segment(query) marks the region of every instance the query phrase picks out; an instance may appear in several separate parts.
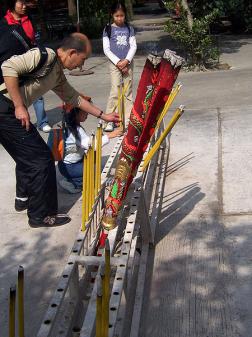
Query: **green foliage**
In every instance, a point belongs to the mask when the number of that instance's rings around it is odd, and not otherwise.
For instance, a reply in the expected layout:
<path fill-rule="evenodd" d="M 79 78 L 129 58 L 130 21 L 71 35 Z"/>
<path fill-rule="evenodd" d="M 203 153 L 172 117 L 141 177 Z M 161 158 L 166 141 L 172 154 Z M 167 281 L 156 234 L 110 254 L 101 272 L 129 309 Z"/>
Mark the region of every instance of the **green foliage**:
<path fill-rule="evenodd" d="M 193 18 L 193 25 L 191 30 L 188 24 L 186 13 L 181 9 L 181 17 L 179 21 L 169 20 L 166 25 L 166 30 L 173 38 L 176 41 L 181 45 L 185 52 L 188 64 L 190 66 L 206 67 L 210 62 L 218 58 L 218 50 L 215 46 L 212 38 L 209 32 L 209 26 L 215 19 L 218 13 L 215 9 L 211 13 L 201 17 L 202 18 Z M 170 1 L 167 5 L 169 9 L 173 9 L 174 1 Z"/>
<path fill-rule="evenodd" d="M 252 4 L 251 0 L 214 0 L 210 1 L 206 0 L 191 0 L 190 3 L 190 7 L 192 12 L 195 17 L 200 17 L 209 13 L 216 8 L 218 10 L 219 16 L 224 17 L 224 16 L 228 18 L 232 21 L 234 31 L 238 31 L 251 32 L 252 30 Z"/>
<path fill-rule="evenodd" d="M 93 1 L 80 1 L 80 8 L 81 26 L 83 31 L 91 38 L 97 38 L 101 37 L 102 31 L 105 25 L 109 19 L 109 13 L 111 5 L 113 0 L 97 0 Z"/>

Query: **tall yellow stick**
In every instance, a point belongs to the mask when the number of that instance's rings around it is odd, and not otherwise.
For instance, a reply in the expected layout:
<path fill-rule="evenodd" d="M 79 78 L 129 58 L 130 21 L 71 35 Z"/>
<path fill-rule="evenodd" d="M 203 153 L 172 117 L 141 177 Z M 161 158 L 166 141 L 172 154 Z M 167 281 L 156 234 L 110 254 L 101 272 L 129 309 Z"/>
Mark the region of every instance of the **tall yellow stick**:
<path fill-rule="evenodd" d="M 98 186 L 98 191 L 100 190 L 101 186 L 101 180 L 102 164 L 102 124 L 99 130 L 99 146 L 98 151 L 99 149 L 98 161 L 99 159 L 98 164 L 99 173 Z"/>
<path fill-rule="evenodd" d="M 95 166 L 95 155 L 94 157 L 95 149 L 95 136 L 96 135 L 92 134 L 92 139 L 91 156 L 91 212 L 93 207 L 95 199 Z"/>
<path fill-rule="evenodd" d="M 110 240 L 106 239 L 105 248 L 105 270 L 103 284 L 103 299 L 102 303 L 103 311 L 102 309 L 103 315 L 103 337 L 108 337 L 109 325 L 109 303 L 110 283 L 110 248 L 109 241 Z"/>
<path fill-rule="evenodd" d="M 23 337 L 25 336 L 24 331 L 24 268 L 21 266 L 19 266 L 18 273 L 18 325 L 19 337 Z"/>
<path fill-rule="evenodd" d="M 158 129 L 162 121 L 169 109 L 177 95 L 180 90 L 182 86 L 180 83 L 178 83 L 175 89 L 173 89 L 167 100 L 163 109 L 161 113 L 155 129 Z"/>
<path fill-rule="evenodd" d="M 122 130 L 123 128 L 123 123 L 122 108 L 122 98 L 121 89 L 121 85 L 119 85 L 118 88 L 118 112 L 120 120 L 121 120 L 119 125 Z"/>
<path fill-rule="evenodd" d="M 16 286 L 14 286 L 10 288 L 9 305 L 9 337 L 15 337 L 15 310 L 16 292 Z"/>
<path fill-rule="evenodd" d="M 103 293 L 102 302 L 102 337 L 105 337 L 106 332 L 105 323 L 105 316 L 104 314 L 106 310 L 105 305 L 104 297 L 105 289 L 105 264 L 106 263 L 102 262 L 100 268 L 100 273 L 102 284 L 102 295 Z"/>
<path fill-rule="evenodd" d="M 96 337 L 103 337 L 102 330 L 102 283 L 100 275 L 98 275 L 97 278 L 97 292 L 96 309 Z"/>
<path fill-rule="evenodd" d="M 131 81 L 128 81 L 124 88 L 123 89 L 123 90 L 119 98 L 120 101 L 122 97 L 123 94 L 125 97 L 125 93 L 129 86 L 130 82 Z M 116 108 L 118 108 L 118 101 L 114 106 L 112 112 L 115 112 Z"/>
<path fill-rule="evenodd" d="M 125 122 L 126 124 L 125 117 L 125 101 L 124 88 L 124 84 L 122 81 L 121 88 L 121 107 L 122 123 L 122 129 L 124 133 L 125 131 Z"/>
<path fill-rule="evenodd" d="M 94 187 L 95 193 L 95 197 L 97 196 L 98 192 L 98 162 L 97 164 L 98 158 L 98 143 L 99 139 L 98 141 L 99 136 L 98 134 L 98 130 L 100 126 L 99 124 L 96 131 L 96 138 L 95 136 L 96 141 L 94 142 L 96 142 L 95 153 L 95 189 Z"/>
<path fill-rule="evenodd" d="M 86 175 L 87 183 L 87 193 L 86 191 L 87 199 L 87 219 L 89 216 L 91 206 L 89 205 L 91 205 L 90 194 L 90 186 L 91 188 L 90 183 L 90 145 L 87 153 L 87 177 Z"/>
<path fill-rule="evenodd" d="M 95 175 L 95 197 L 97 196 L 100 188 L 101 182 L 101 157 L 102 139 L 102 126 L 100 123 L 97 128 L 96 137 L 96 153 L 95 170 L 96 174 Z"/>
<path fill-rule="evenodd" d="M 87 154 L 84 154 L 83 163 L 83 178 L 82 197 L 82 231 L 85 231 L 86 227 L 86 223 L 88 218 L 87 212 L 88 214 L 88 207 L 87 202 L 88 198 L 87 196 L 88 186 L 88 182 L 87 169 L 88 171 L 87 164 Z"/>
<path fill-rule="evenodd" d="M 89 204 L 88 215 L 90 215 L 92 207 L 92 146 L 90 146 L 89 153 L 89 181 L 88 179 L 89 183 L 89 194 L 88 196 L 89 200 Z"/>
<path fill-rule="evenodd" d="M 175 112 L 168 124 L 166 128 L 161 135 L 149 152 L 146 157 L 143 164 L 142 171 L 144 171 L 144 170 L 156 152 L 165 138 L 171 130 L 179 118 L 180 118 L 184 111 L 184 106 L 180 106 Z"/>

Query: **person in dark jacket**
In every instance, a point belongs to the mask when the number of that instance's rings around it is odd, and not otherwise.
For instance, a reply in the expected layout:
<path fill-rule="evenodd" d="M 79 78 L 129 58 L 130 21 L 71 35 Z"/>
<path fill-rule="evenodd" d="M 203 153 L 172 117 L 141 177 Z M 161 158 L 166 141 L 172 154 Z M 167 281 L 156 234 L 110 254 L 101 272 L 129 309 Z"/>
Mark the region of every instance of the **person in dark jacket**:
<path fill-rule="evenodd" d="M 27 42 L 29 49 L 36 46 L 35 31 L 31 21 L 26 14 L 27 8 L 26 1 L 20 0 L 8 0 L 8 9 L 4 19 L 8 25 L 13 26 L 13 28 L 18 29 L 24 37 Z M 37 128 L 44 132 L 50 132 L 51 128 L 48 122 L 48 119 L 44 107 L 44 101 L 43 97 L 41 97 L 33 103 L 33 105 L 37 119 Z M 28 49 L 18 52 L 19 50 L 15 50 L 15 44 L 11 47 L 12 55 L 8 56 L 23 54 Z"/>

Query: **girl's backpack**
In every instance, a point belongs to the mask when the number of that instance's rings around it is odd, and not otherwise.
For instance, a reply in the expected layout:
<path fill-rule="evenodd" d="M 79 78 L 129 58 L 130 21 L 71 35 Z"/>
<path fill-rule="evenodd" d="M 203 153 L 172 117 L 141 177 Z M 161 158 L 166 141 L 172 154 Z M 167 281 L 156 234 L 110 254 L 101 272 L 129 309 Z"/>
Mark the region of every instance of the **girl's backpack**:
<path fill-rule="evenodd" d="M 64 118 L 64 113 L 63 115 L 62 122 L 62 126 L 58 128 L 52 128 L 49 133 L 47 144 L 50 149 L 52 154 L 55 161 L 62 161 L 64 158 L 65 147 L 66 133 L 65 123 Z"/>
<path fill-rule="evenodd" d="M 111 24 L 109 23 L 107 24 L 106 24 L 105 28 L 105 32 L 106 32 L 109 39 L 111 38 L 111 29 L 112 31 Z M 127 26 L 129 33 L 130 36 L 130 27 L 128 23 L 126 21 L 125 24 Z"/>

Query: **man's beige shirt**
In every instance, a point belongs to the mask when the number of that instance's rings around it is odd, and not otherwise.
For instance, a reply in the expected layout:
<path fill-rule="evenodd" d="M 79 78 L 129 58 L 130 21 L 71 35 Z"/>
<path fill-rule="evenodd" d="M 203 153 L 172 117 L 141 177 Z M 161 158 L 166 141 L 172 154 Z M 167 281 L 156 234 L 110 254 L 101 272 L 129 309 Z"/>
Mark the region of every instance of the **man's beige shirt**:
<path fill-rule="evenodd" d="M 27 108 L 40 97 L 50 90 L 54 91 L 62 100 L 75 106 L 78 106 L 80 102 L 80 94 L 68 83 L 63 71 L 63 68 L 58 58 L 52 68 L 50 66 L 55 58 L 55 53 L 52 49 L 46 48 L 48 54 L 48 58 L 44 66 L 37 72 L 31 75 L 27 81 L 20 88 L 21 95 Z M 3 76 L 14 77 L 18 78 L 25 74 L 29 74 L 38 64 L 40 60 L 40 52 L 38 48 L 33 48 L 22 55 L 14 56 L 4 62 L 1 67 Z M 0 90 L 6 89 L 5 84 L 0 85 Z M 5 96 L 11 99 L 11 98 L 7 92 Z M 42 75 L 47 74 L 43 77 L 39 78 Z"/>

